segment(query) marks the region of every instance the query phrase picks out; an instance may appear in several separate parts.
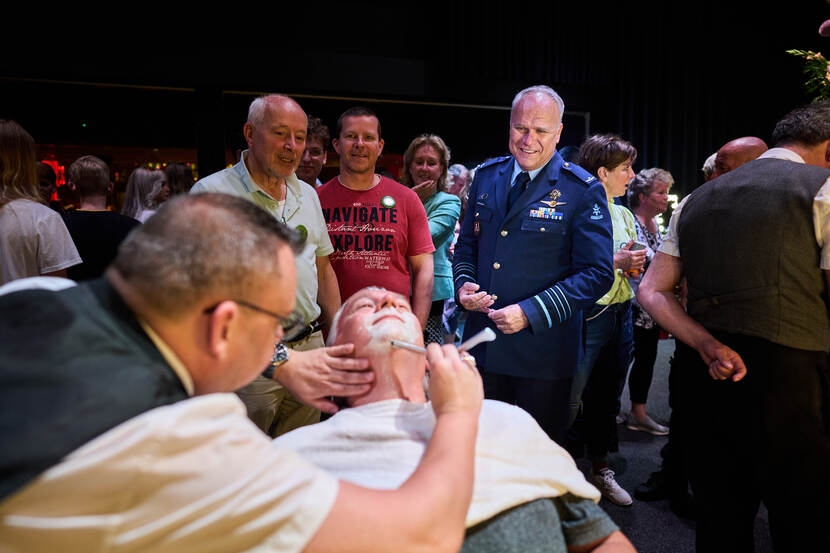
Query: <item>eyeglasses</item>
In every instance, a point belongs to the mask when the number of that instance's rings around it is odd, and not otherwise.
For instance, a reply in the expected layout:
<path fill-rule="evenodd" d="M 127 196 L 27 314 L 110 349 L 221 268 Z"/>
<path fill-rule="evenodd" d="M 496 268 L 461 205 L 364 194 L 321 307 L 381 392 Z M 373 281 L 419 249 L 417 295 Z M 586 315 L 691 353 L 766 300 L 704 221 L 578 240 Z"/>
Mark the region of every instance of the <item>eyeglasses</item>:
<path fill-rule="evenodd" d="M 298 313 L 293 312 L 286 316 L 283 316 L 261 307 L 252 303 L 237 299 L 230 299 L 234 302 L 240 305 L 264 314 L 269 316 L 277 320 L 282 328 L 284 337 L 290 338 L 298 333 L 302 330 L 303 324 Z M 221 302 L 205 309 L 202 313 L 208 314 L 213 312 Z"/>

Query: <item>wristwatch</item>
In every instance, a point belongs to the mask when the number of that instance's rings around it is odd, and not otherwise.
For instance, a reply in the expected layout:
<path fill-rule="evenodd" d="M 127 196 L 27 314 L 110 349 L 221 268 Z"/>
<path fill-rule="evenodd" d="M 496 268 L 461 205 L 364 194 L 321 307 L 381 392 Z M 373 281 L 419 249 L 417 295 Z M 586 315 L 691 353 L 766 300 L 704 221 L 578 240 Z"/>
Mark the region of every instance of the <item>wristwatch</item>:
<path fill-rule="evenodd" d="M 289 353 L 288 349 L 284 343 L 282 342 L 275 344 L 275 350 L 271 360 L 261 375 L 269 379 L 273 379 L 275 369 L 289 360 Z"/>

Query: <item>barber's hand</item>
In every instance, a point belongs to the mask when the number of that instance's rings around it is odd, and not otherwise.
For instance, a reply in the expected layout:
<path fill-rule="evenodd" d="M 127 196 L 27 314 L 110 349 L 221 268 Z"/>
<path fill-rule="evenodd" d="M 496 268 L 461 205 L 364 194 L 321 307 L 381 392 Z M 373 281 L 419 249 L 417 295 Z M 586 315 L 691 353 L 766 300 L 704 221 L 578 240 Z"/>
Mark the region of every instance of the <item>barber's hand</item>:
<path fill-rule="evenodd" d="M 635 241 L 632 239 L 624 246 L 614 254 L 614 269 L 620 269 L 625 272 L 636 271 L 642 270 L 646 259 L 647 252 L 645 249 L 633 251 L 629 250 Z"/>
<path fill-rule="evenodd" d="M 327 398 L 331 396 L 354 396 L 368 392 L 375 375 L 369 368 L 369 360 L 345 357 L 353 352 L 354 348 L 353 344 L 342 344 L 336 346 L 320 348 L 307 351 L 291 351 L 287 362 L 276 369 L 274 378 L 284 386 L 298 399 L 308 405 L 327 413 L 335 413 L 339 408 Z"/>
<path fill-rule="evenodd" d="M 445 414 L 456 413 L 478 416 L 483 398 L 483 386 L 480 374 L 473 364 L 463 359 L 470 354 L 460 353 L 454 345 L 437 346 L 434 342 L 427 346 L 426 356 L 430 374 L 429 383 L 429 395 L 433 409 L 437 417 Z"/>
<path fill-rule="evenodd" d="M 470 282 L 465 282 L 459 290 L 458 294 L 459 298 L 459 302 L 467 311 L 477 311 L 488 312 L 490 307 L 494 302 L 491 296 L 485 291 L 478 292 L 480 285 Z"/>
<path fill-rule="evenodd" d="M 422 202 L 429 198 L 436 193 L 437 189 L 437 180 L 426 180 L 412 187 L 412 190 L 418 195 Z"/>
<path fill-rule="evenodd" d="M 722 380 L 729 379 L 736 382 L 742 379 L 746 375 L 747 369 L 740 355 L 732 349 L 713 338 L 712 338 L 701 345 L 698 351 L 702 358 L 707 364 L 709 368 L 708 372 L 713 379 L 718 380 Z"/>
<path fill-rule="evenodd" d="M 528 326 L 529 322 L 524 312 L 518 304 L 512 304 L 497 310 L 491 310 L 488 315 L 490 319 L 494 322 L 499 330 L 506 334 L 516 333 L 522 330 Z"/>

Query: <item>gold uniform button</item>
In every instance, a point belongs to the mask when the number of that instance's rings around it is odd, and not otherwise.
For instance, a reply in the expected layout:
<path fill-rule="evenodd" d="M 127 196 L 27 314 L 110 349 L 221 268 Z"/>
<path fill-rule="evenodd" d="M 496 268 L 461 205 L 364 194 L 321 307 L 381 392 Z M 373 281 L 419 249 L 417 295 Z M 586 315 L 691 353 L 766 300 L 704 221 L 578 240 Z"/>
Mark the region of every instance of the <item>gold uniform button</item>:
<path fill-rule="evenodd" d="M 491 297 L 493 301 L 494 301 L 498 300 L 498 296 L 494 294 L 492 294 Z"/>
<path fill-rule="evenodd" d="M 479 217 L 479 212 L 476 212 L 475 215 L 475 217 Z"/>
<path fill-rule="evenodd" d="M 496 270 L 500 269 L 500 264 L 499 262 L 495 262 L 494 264 L 493 262 L 493 268 Z"/>
<path fill-rule="evenodd" d="M 569 162 L 564 162 L 564 166 L 567 167 L 569 167 Z"/>
<path fill-rule="evenodd" d="M 545 227 L 541 227 L 540 230 L 541 232 L 545 232 L 546 228 L 545 230 Z"/>
<path fill-rule="evenodd" d="M 508 235 L 508 231 L 506 230 L 502 230 L 500 233 L 502 237 L 504 237 Z"/>

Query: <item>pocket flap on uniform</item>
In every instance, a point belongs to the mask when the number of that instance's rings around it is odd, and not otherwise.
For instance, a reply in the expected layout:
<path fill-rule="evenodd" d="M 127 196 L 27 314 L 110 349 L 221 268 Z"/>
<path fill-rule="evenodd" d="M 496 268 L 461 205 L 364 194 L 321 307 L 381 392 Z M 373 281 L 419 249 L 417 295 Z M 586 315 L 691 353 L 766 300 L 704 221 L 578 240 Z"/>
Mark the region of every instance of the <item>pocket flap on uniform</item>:
<path fill-rule="evenodd" d="M 477 220 L 487 221 L 491 221 L 493 216 L 493 211 L 488 206 L 477 203 L 476 202 L 474 215 Z"/>
<path fill-rule="evenodd" d="M 561 228 L 561 222 L 553 219 L 542 219 L 526 218 L 522 220 L 521 229 L 526 231 L 545 232 L 555 232 Z"/>

